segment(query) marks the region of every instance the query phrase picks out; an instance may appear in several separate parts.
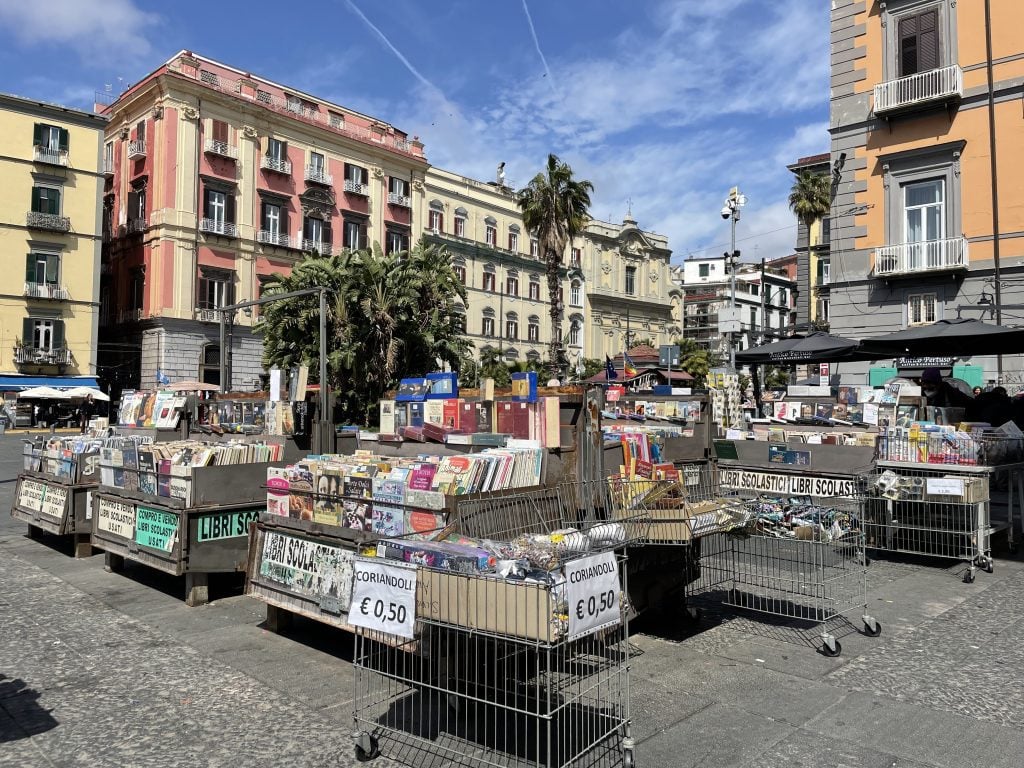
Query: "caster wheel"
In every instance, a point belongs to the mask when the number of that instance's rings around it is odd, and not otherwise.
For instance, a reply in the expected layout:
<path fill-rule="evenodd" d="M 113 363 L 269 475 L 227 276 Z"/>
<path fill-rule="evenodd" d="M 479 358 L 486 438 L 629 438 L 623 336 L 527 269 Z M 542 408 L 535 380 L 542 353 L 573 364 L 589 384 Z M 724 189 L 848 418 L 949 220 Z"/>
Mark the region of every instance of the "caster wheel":
<path fill-rule="evenodd" d="M 968 570 L 963 577 L 963 582 L 967 584 L 975 583 L 975 576 L 973 570 Z"/>
<path fill-rule="evenodd" d="M 864 634 L 870 637 L 877 637 L 881 635 L 882 631 L 882 625 L 876 620 L 872 619 L 871 622 L 865 621 L 864 624 Z"/>
<path fill-rule="evenodd" d="M 623 755 L 623 768 L 633 768 L 634 764 L 634 760 L 632 751 L 626 750 Z"/>
<path fill-rule="evenodd" d="M 842 646 L 838 641 L 834 641 L 834 648 L 827 643 L 823 643 L 822 650 L 825 656 L 832 657 L 839 657 L 842 651 Z"/>
<path fill-rule="evenodd" d="M 379 746 L 376 738 L 368 735 L 362 735 L 355 746 L 355 757 L 358 762 L 366 762 L 374 760 L 380 755 Z"/>
<path fill-rule="evenodd" d="M 994 565 L 992 559 L 986 559 L 984 566 L 985 571 L 990 574 L 994 572 Z"/>

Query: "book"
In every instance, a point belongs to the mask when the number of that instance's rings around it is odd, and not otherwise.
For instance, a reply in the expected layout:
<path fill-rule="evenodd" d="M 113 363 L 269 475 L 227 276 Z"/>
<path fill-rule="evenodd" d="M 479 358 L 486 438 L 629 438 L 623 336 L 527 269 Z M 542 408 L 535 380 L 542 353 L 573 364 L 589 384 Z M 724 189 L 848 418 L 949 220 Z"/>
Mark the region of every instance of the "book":
<path fill-rule="evenodd" d="M 424 420 L 424 402 L 412 402 L 408 404 L 409 417 L 408 422 L 408 426 L 413 427 L 422 427 Z"/>
<path fill-rule="evenodd" d="M 437 426 L 441 426 L 444 421 L 444 405 L 446 401 L 442 400 L 428 400 L 422 404 L 423 408 L 423 425 L 430 424 Z"/>
<path fill-rule="evenodd" d="M 537 374 L 534 370 L 527 372 L 522 372 L 512 373 L 511 378 L 512 400 L 517 402 L 534 403 L 537 399 Z"/>
<path fill-rule="evenodd" d="M 381 400 L 379 404 L 379 431 L 388 434 L 396 434 L 395 400 Z"/>

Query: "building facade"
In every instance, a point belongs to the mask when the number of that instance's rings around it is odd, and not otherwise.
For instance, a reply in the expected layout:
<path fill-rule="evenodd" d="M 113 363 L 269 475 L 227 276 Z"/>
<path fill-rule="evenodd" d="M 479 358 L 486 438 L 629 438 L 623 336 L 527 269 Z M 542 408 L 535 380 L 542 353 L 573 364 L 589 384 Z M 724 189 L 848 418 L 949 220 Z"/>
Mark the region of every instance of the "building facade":
<path fill-rule="evenodd" d="M 741 331 L 732 337 L 738 351 L 788 335 L 791 331 L 797 296 L 796 282 L 790 275 L 790 265 L 767 262 L 763 265 L 739 264 L 736 275 L 735 304 L 740 311 Z M 727 260 L 724 256 L 687 259 L 675 273 L 684 295 L 682 337 L 696 342 L 701 348 L 726 356 L 728 349 L 718 323 L 720 310 L 731 307 L 732 283 Z"/>
<path fill-rule="evenodd" d="M 0 349 L 4 354 L 0 370 L 0 389 L 14 391 L 23 388 L 21 377 L 34 377 L 36 384 L 96 385 L 101 241 L 99 200 L 103 184 L 100 161 L 106 119 L 96 115 L 36 101 L 0 94 L 0 239 L 9 278 L 0 298 Z"/>
<path fill-rule="evenodd" d="M 102 154 L 106 178 L 103 194 L 104 276 L 100 293 L 104 339 L 101 351 L 103 373 L 119 386 L 153 387 L 159 380 L 195 379 L 219 385 L 219 307 L 259 297 L 262 283 L 274 272 L 287 273 L 306 250 L 329 254 L 344 248 L 361 248 L 378 241 L 388 250 L 406 250 L 415 236 L 414 222 L 425 219 L 423 181 L 427 166 L 422 144 L 386 123 L 183 50 L 102 110 L 109 122 Z M 262 373 L 262 339 L 251 332 L 258 313 L 237 312 L 230 329 L 230 388 L 253 389 Z"/>
<path fill-rule="evenodd" d="M 454 266 L 468 290 L 463 328 L 478 355 L 496 349 L 507 362 L 546 360 L 553 333 L 561 339 L 572 371 L 581 370 L 584 358 L 601 359 L 625 349 L 627 331 L 634 340 L 646 338 L 665 344 L 677 335 L 679 298 L 670 279 L 669 261 L 671 254 L 665 237 L 641 230 L 630 215 L 620 225 L 594 220 L 588 222 L 583 233 L 567 246 L 560 277 L 561 323 L 553 329 L 550 314 L 546 271 L 537 240 L 525 228 L 513 189 L 498 183 L 486 183 L 432 166 L 425 174 L 427 216 L 421 230 L 427 242 L 447 247 Z"/>
<path fill-rule="evenodd" d="M 795 251 L 797 256 L 797 281 L 798 299 L 796 303 L 796 328 L 802 331 L 829 330 L 829 291 L 830 263 L 829 252 L 830 230 L 830 217 L 823 217 L 809 224 L 797 218 L 797 239 Z M 819 175 L 829 175 L 831 166 L 829 153 L 802 158 L 787 167 L 795 176 L 807 171 Z"/>
<path fill-rule="evenodd" d="M 998 306 L 1024 303 L 1024 156 L 1024 126 L 1020 106 L 1024 90 L 1024 5 L 1014 0 L 966 3 L 953 0 L 890 0 L 874 3 L 851 0 L 834 0 L 831 12 L 831 161 L 835 194 L 831 213 L 830 326 L 834 334 L 866 338 L 958 316 L 1019 324 L 1019 314 Z M 994 358 L 976 358 L 969 363 L 982 368 L 985 380 L 996 380 L 1000 363 Z M 1003 358 L 1004 381 L 1021 377 L 1020 357 Z M 868 376 L 868 366 L 849 365 L 852 379 Z"/>

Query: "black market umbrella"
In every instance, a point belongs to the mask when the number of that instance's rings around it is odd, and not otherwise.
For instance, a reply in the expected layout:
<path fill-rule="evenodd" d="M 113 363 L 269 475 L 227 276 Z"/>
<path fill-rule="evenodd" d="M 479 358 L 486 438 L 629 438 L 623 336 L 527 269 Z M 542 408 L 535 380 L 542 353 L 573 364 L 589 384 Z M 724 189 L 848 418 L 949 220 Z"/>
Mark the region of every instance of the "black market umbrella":
<path fill-rule="evenodd" d="M 736 353 L 735 358 L 738 364 L 756 365 L 761 364 L 790 364 L 872 359 L 860 353 L 858 341 L 837 336 L 822 332 L 815 332 L 808 334 L 798 334 L 778 341 L 752 348 Z"/>
<path fill-rule="evenodd" d="M 987 323 L 974 319 L 941 320 L 928 325 L 915 327 L 883 336 L 862 341 L 860 352 L 875 359 L 886 357 L 927 357 L 931 356 L 960 357 L 979 355 L 1012 354 L 1024 352 L 1024 328 L 1013 328 Z"/>

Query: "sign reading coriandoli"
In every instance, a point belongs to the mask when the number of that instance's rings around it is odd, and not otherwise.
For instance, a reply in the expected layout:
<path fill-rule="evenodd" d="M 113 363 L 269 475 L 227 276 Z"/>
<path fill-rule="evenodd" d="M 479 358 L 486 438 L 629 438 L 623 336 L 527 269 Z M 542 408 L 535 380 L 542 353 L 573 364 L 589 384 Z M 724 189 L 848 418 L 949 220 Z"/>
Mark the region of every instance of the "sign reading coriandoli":
<path fill-rule="evenodd" d="M 567 602 L 569 616 L 568 639 L 573 640 L 604 627 L 613 626 L 621 622 L 620 596 L 621 587 L 615 554 L 609 552 L 572 561 L 565 566 Z"/>
<path fill-rule="evenodd" d="M 737 490 L 826 497 L 855 496 L 857 489 L 857 480 L 853 478 L 814 476 L 799 474 L 774 473 L 732 468 L 721 468 L 719 472 L 720 484 L 722 488 Z"/>
<path fill-rule="evenodd" d="M 351 625 L 412 639 L 414 635 L 417 573 L 416 567 L 404 564 L 376 562 L 361 559 L 354 562 L 354 569 L 352 598 L 348 621 Z"/>

